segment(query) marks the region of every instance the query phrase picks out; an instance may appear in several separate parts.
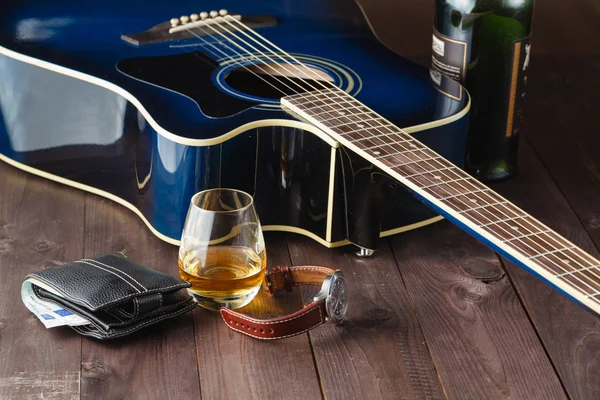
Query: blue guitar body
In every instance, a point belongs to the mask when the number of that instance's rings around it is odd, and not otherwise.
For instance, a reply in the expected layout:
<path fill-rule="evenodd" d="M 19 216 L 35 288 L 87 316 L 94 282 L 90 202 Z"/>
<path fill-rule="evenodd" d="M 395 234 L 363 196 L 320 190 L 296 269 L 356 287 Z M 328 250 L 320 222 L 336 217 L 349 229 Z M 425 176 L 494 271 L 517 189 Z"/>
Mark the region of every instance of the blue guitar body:
<path fill-rule="evenodd" d="M 40 0 L 19 3 L 10 1 L 0 4 L 0 159 L 26 171 L 110 198 L 138 213 L 156 235 L 171 243 L 178 243 L 191 196 L 200 190 L 216 187 L 232 187 L 253 193 L 264 230 L 281 230 L 305 234 L 330 247 L 351 242 L 368 249 L 375 249 L 377 238 L 433 222 L 439 218 L 381 171 L 344 148 L 326 134 L 282 111 L 276 98 L 240 64 L 244 63 L 233 47 L 224 45 L 217 34 L 140 44 L 123 38 L 147 30 L 174 17 L 224 8 L 250 22 L 259 15 L 256 32 L 319 72 L 356 98 L 455 163 L 462 164 L 469 102 L 465 90 L 454 87 L 454 96 L 443 92 L 427 70 L 392 53 L 374 37 L 358 5 L 350 1 L 201 1 L 195 2 L 102 0 L 49 2 Z M 264 55 L 258 50 L 253 58 L 264 61 Z"/>

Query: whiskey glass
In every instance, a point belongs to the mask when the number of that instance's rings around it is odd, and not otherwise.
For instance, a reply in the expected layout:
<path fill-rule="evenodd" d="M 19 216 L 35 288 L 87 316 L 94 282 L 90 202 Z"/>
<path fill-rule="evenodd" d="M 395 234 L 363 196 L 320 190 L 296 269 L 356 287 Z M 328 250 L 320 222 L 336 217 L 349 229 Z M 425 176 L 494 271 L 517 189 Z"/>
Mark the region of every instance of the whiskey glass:
<path fill-rule="evenodd" d="M 242 191 L 231 189 L 210 189 L 198 193 L 192 197 L 184 227 L 179 252 L 179 271 L 181 278 L 192 285 L 188 290 L 200 306 L 212 310 L 218 310 L 223 306 L 233 309 L 240 308 L 247 304 L 256 296 L 264 279 L 266 267 L 266 255 L 264 239 L 260 223 L 254 207 L 252 195 Z"/>

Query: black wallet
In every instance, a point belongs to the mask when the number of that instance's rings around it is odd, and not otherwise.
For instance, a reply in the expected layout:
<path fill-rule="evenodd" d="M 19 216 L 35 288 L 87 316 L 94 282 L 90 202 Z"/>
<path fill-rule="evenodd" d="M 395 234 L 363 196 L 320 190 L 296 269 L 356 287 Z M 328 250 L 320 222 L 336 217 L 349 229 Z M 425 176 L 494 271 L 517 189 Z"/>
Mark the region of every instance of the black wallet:
<path fill-rule="evenodd" d="M 122 255 L 110 254 L 82 260 L 28 275 L 25 280 L 31 283 L 35 295 L 44 301 L 52 302 L 89 321 L 89 324 L 70 327 L 81 334 L 101 339 L 115 338 L 129 334 L 154 323 L 190 311 L 197 305 L 191 296 L 181 289 L 188 288 L 190 284 L 166 274 L 149 269 L 131 261 Z"/>

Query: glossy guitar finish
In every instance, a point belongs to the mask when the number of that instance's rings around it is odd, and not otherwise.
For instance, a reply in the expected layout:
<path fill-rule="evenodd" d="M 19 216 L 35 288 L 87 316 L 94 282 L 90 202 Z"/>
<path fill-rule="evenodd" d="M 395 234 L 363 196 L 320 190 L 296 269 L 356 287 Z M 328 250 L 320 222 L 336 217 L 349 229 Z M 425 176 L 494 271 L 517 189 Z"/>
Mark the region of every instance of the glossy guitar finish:
<path fill-rule="evenodd" d="M 0 6 L 0 159 L 38 175 L 109 197 L 138 213 L 158 237 L 175 244 L 179 239 L 191 195 L 201 190 L 214 187 L 233 187 L 253 193 L 264 230 L 281 230 L 305 234 L 330 247 L 351 242 L 374 250 L 379 233 L 391 234 L 440 219 L 371 164 L 344 149 L 336 141 L 313 126 L 296 120 L 279 108 L 277 100 L 251 97 L 228 85 L 227 77 L 236 65 L 195 38 L 136 47 L 122 40 L 120 35 L 141 32 L 172 17 L 207 10 L 224 8 L 245 16 L 268 15 L 276 17 L 277 25 L 256 29 L 262 35 L 310 65 L 327 72 L 339 86 L 455 163 L 462 164 L 469 96 L 460 88 L 460 101 L 438 92 L 427 69 L 408 62 L 387 49 L 374 37 L 358 6 L 350 0 L 338 2 L 315 0 L 297 2 L 267 1 L 178 2 L 158 1 L 64 1 L 59 3 L 39 0 L 22 3 L 8 1 Z M 174 82 L 185 94 L 139 79 L 126 68 L 137 60 L 164 60 L 165 56 L 185 61 L 184 67 L 166 68 L 157 80 Z"/>

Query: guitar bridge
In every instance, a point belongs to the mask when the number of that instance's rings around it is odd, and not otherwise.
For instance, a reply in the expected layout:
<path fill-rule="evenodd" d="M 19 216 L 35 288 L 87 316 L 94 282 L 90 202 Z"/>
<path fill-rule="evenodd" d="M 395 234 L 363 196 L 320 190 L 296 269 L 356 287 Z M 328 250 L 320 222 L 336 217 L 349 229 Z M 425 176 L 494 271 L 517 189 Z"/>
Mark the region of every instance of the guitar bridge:
<path fill-rule="evenodd" d="M 121 39 L 136 46 L 194 38 L 213 35 L 219 33 L 227 33 L 227 30 L 231 30 L 230 23 L 236 21 L 243 22 L 235 29 L 253 29 L 277 25 L 277 19 L 271 15 L 251 16 L 244 16 L 237 14 L 230 14 L 225 10 L 205 12 L 197 14 L 192 14 L 189 16 L 183 16 L 163 22 L 145 31 L 137 33 L 122 35 Z"/>

